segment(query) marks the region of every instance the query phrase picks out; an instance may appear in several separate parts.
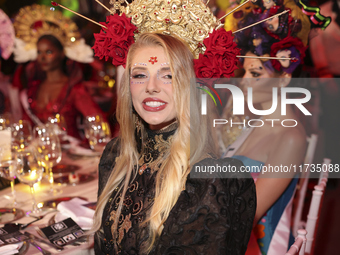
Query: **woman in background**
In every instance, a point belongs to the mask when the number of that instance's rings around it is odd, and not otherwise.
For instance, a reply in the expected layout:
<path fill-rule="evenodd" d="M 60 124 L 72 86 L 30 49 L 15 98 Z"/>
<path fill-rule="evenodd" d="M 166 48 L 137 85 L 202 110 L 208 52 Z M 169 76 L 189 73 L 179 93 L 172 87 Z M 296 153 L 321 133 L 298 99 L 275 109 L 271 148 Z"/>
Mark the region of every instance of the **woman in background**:
<path fill-rule="evenodd" d="M 25 63 L 31 61 L 17 74 L 22 79 L 16 79 L 18 84 L 13 84 L 19 87 L 26 89 L 21 92 L 20 99 L 24 109 L 23 119 L 29 120 L 35 125 L 47 122 L 49 118 L 54 118 L 57 114 L 65 119 L 67 134 L 76 138 L 81 138 L 77 128 L 80 116 L 95 115 L 103 115 L 102 111 L 93 100 L 82 83 L 82 72 L 77 62 L 89 63 L 93 61 L 93 52 L 80 36 L 77 26 L 69 19 L 65 17 L 58 11 L 51 11 L 47 6 L 37 5 L 34 5 L 21 8 L 13 23 L 16 30 L 16 47 L 14 51 L 15 56 L 14 60 L 19 63 Z"/>
<path fill-rule="evenodd" d="M 99 115 L 103 116 L 101 109 L 93 100 L 82 83 L 82 74 L 80 69 L 76 62 L 71 61 L 67 64 L 67 62 L 62 45 L 57 38 L 52 35 L 45 35 L 39 38 L 37 45 L 38 54 L 37 61 L 27 67 L 27 72 L 35 75 L 29 78 L 27 89 L 27 95 L 29 107 L 24 113 L 23 119 L 27 119 L 34 122 L 35 118 L 34 115 L 43 123 L 47 122 L 49 118 L 59 114 L 64 117 L 67 127 L 67 134 L 76 138 L 80 138 L 77 126 L 77 118 L 81 116 L 90 116 Z M 37 69 L 33 73 L 31 69 Z"/>
<path fill-rule="evenodd" d="M 283 254 L 287 251 L 289 246 L 292 203 L 298 178 L 294 178 L 294 172 L 271 174 L 262 171 L 267 166 L 298 166 L 303 163 L 306 150 L 306 134 L 303 126 L 299 121 L 292 105 L 286 105 L 286 115 L 281 115 L 281 89 L 289 85 L 294 71 L 303 63 L 310 26 L 308 19 L 292 1 L 284 1 L 284 3 L 269 1 L 261 8 L 250 7 L 253 11 L 237 22 L 239 29 L 289 8 L 291 12 L 272 19 L 262 24 L 236 34 L 238 46 L 242 49 L 242 53 L 248 57 L 263 57 L 262 59 L 250 58 L 244 58 L 243 63 L 244 73 L 241 85 L 243 92 L 247 97 L 248 88 L 252 88 L 252 96 L 254 108 L 260 110 L 270 110 L 273 104 L 273 90 L 276 89 L 278 103 L 275 111 L 263 116 L 251 116 L 244 119 L 260 119 L 265 124 L 260 127 L 250 127 L 243 131 L 224 153 L 226 157 L 232 157 L 241 160 L 245 166 L 256 168 L 252 174 L 256 183 L 257 201 L 257 207 L 254 224 L 254 231 L 257 241 L 260 254 Z M 291 119 L 296 120 L 296 127 L 285 127 L 281 124 L 284 119 Z M 271 60 L 264 57 L 292 58 L 290 60 Z M 228 116 L 231 109 L 226 108 L 223 116 Z M 228 132 L 221 132 L 223 136 L 228 140 Z M 288 125 L 294 125 L 290 121 Z M 271 122 L 265 120 L 276 120 Z"/>

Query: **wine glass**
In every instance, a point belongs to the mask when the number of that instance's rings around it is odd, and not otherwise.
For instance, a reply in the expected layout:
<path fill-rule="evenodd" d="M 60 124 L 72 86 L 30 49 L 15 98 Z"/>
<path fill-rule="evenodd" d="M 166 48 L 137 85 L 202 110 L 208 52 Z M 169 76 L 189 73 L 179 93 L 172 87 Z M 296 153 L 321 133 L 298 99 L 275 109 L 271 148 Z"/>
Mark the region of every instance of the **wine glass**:
<path fill-rule="evenodd" d="M 65 119 L 61 114 L 57 113 L 49 117 L 47 122 L 46 124 L 50 125 L 54 128 L 54 132 L 61 138 L 62 138 L 67 135 L 67 127 Z"/>
<path fill-rule="evenodd" d="M 9 144 L 9 146 L 4 146 L 0 148 L 0 176 L 10 181 L 11 182 L 12 202 L 11 206 L 14 208 L 21 206 L 21 203 L 18 203 L 16 197 L 15 189 L 14 188 L 16 175 L 16 171 L 18 164 L 17 158 L 15 154 L 11 153 L 11 149 Z"/>
<path fill-rule="evenodd" d="M 58 136 L 54 131 L 54 128 L 49 125 L 42 125 L 35 127 L 35 133 L 36 137 L 35 144 L 38 152 L 41 156 L 41 161 L 43 165 L 48 176 L 48 179 L 50 184 L 50 188 L 49 192 L 54 195 L 60 194 L 62 191 L 58 189 L 54 189 L 54 179 L 52 170 L 53 166 L 57 165 L 61 161 L 62 155 L 60 143 Z"/>
<path fill-rule="evenodd" d="M 4 130 L 8 128 L 10 128 L 11 120 L 12 118 L 10 114 L 6 113 L 2 114 L 0 116 L 0 130 Z"/>
<path fill-rule="evenodd" d="M 39 156 L 35 148 L 27 148 L 19 150 L 16 154 L 17 159 L 18 163 L 16 170 L 16 175 L 20 181 L 25 184 L 29 185 L 32 198 L 32 211 L 29 213 L 39 214 L 41 210 L 37 206 L 35 198 L 34 184 L 38 182 L 42 179 L 43 169 Z"/>
<path fill-rule="evenodd" d="M 111 137 L 111 134 L 109 124 L 101 119 L 99 115 L 95 116 L 90 116 L 86 117 L 85 128 L 85 135 L 89 142 L 90 148 L 95 151 L 102 152 L 106 144 L 110 141 Z"/>
<path fill-rule="evenodd" d="M 19 120 L 19 122 L 17 123 L 12 124 L 12 143 L 14 148 L 17 149 L 23 149 L 27 147 L 32 141 L 33 139 L 32 130 L 31 126 L 29 122 L 25 120 Z"/>

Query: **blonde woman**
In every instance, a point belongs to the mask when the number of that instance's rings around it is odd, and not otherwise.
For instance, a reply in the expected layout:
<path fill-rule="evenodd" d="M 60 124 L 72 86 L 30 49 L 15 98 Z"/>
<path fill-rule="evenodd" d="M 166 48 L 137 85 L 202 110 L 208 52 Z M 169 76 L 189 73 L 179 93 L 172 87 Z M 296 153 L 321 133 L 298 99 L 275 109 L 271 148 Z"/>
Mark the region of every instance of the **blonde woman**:
<path fill-rule="evenodd" d="M 256 208 L 256 195 L 253 180 L 245 175 L 229 174 L 224 178 L 211 178 L 204 174 L 199 176 L 189 175 L 191 167 L 196 163 L 199 168 L 210 165 L 232 166 L 239 171 L 241 165 L 240 161 L 233 159 L 214 159 L 212 141 L 206 120 L 200 113 L 200 91 L 191 80 L 195 78 L 193 66 L 193 57 L 188 47 L 180 40 L 168 35 L 145 33 L 140 36 L 135 44 L 130 47 L 127 59 L 126 69 L 119 93 L 117 115 L 121 128 L 120 136 L 109 143 L 102 156 L 99 166 L 99 183 L 98 200 L 93 229 L 96 234 L 95 254 L 244 254 L 251 231 Z"/>

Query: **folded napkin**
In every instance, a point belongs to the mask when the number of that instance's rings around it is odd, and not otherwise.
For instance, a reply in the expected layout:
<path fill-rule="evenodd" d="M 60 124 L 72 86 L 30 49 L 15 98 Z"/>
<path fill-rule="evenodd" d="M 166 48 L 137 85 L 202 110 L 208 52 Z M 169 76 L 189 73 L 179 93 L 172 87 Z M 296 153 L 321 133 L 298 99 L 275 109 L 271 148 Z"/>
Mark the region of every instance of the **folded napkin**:
<path fill-rule="evenodd" d="M 91 228 L 93 223 L 94 210 L 84 206 L 83 205 L 87 204 L 90 202 L 77 198 L 72 198 L 74 199 L 68 201 L 62 202 L 59 203 L 57 207 L 59 213 L 57 213 L 55 217 L 55 221 L 58 222 L 70 217 L 83 229 L 86 230 Z"/>
<path fill-rule="evenodd" d="M 8 255 L 15 254 L 19 253 L 19 249 L 20 249 L 23 243 L 21 241 L 21 243 L 5 245 L 0 247 L 0 255 Z"/>

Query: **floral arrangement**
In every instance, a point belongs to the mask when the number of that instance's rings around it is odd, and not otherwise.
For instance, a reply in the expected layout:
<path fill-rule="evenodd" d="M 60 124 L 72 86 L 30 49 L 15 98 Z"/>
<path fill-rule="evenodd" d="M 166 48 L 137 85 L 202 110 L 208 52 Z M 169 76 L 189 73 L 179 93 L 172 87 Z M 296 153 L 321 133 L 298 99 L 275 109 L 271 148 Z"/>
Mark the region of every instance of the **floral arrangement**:
<path fill-rule="evenodd" d="M 126 17 L 124 12 L 121 17 L 118 14 L 106 16 L 106 23 L 99 22 L 107 27 L 106 31 L 101 30 L 99 34 L 94 34 L 95 39 L 95 43 L 92 48 L 95 52 L 95 56 L 97 56 L 101 59 L 105 58 L 105 62 L 110 58 L 112 58 L 112 64 L 116 66 L 123 65 L 125 69 L 126 59 L 129 47 L 134 43 L 134 33 L 138 28 L 131 23 L 131 18 Z"/>
<path fill-rule="evenodd" d="M 299 64 L 303 64 L 303 60 L 305 56 L 305 52 L 307 48 L 300 39 L 296 37 L 288 36 L 281 40 L 273 44 L 272 43 L 270 54 L 272 57 L 276 57 L 278 52 L 284 49 L 289 50 L 290 50 L 290 55 L 287 57 L 291 57 L 290 64 L 286 69 L 279 60 L 271 60 L 272 66 L 278 71 L 283 71 L 291 73 Z"/>
<path fill-rule="evenodd" d="M 213 30 L 203 42 L 206 47 L 205 53 L 199 55 L 199 58 L 194 60 L 194 65 L 196 76 L 199 78 L 209 78 L 232 77 L 235 69 L 237 69 L 239 49 L 234 41 L 234 37 L 230 31 L 227 32 L 223 27 L 217 30 Z M 131 23 L 131 18 L 127 18 L 124 12 L 121 17 L 117 14 L 108 16 L 106 22 L 100 22 L 108 28 L 100 31 L 100 33 L 94 35 L 95 37 L 95 43 L 93 47 L 96 56 L 97 56 L 101 59 L 105 58 L 105 61 L 112 58 L 112 64 L 116 66 L 121 65 L 125 67 L 127 54 L 129 48 L 134 42 L 134 32 L 138 33 L 137 27 Z"/>
<path fill-rule="evenodd" d="M 203 42 L 206 47 L 206 50 L 204 54 L 200 54 L 198 59 L 194 59 L 194 66 L 197 79 L 198 78 L 219 78 L 223 77 L 228 78 L 234 76 L 234 72 L 237 68 L 238 60 L 237 56 L 241 50 L 237 48 L 237 44 L 234 42 L 234 38 L 230 30 L 228 32 L 223 28 L 213 31 Z"/>

